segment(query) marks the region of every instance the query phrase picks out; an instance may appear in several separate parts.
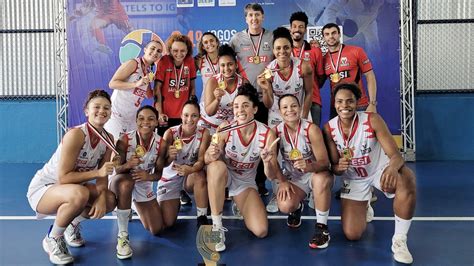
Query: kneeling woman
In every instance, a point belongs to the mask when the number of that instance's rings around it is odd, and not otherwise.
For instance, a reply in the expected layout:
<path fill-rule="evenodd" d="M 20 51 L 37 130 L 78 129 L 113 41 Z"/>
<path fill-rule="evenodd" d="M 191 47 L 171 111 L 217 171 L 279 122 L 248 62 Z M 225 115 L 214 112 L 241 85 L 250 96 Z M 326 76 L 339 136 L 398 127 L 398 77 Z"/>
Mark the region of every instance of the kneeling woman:
<path fill-rule="evenodd" d="M 263 158 L 265 170 L 268 168 L 269 154 L 262 151 L 266 150 L 265 146 L 274 139 L 274 135 L 266 125 L 254 120 L 254 116 L 257 111 L 258 97 L 255 88 L 248 83 L 238 87 L 238 93 L 233 102 L 233 110 L 236 122 L 227 127 L 227 132 L 222 128 L 221 132 L 213 136 L 211 144 L 206 152 L 205 160 L 207 167 L 208 186 L 213 226 L 213 231 L 220 231 L 221 241 L 216 244 L 216 251 L 225 251 L 224 234 L 226 230 L 222 224 L 222 213 L 225 196 L 225 187 L 229 186 L 229 195 L 232 196 L 242 214 L 246 227 L 257 237 L 262 238 L 266 236 L 268 231 L 268 222 L 265 207 L 258 193 L 255 178 L 258 164 Z M 264 171 L 267 175 L 271 173 Z"/>
<path fill-rule="evenodd" d="M 113 144 L 113 137 L 103 129 L 104 125 L 109 119 L 111 115 L 111 104 L 110 97 L 104 90 L 96 90 L 89 93 L 84 107 L 84 111 L 87 118 L 87 122 L 68 131 L 64 136 L 61 143 L 52 157 L 44 167 L 35 174 L 29 186 L 27 196 L 31 207 L 37 214 L 38 219 L 50 215 L 56 215 L 56 218 L 47 235 L 43 240 L 43 248 L 48 254 L 52 264 L 69 264 L 74 260 L 66 245 L 77 247 L 83 246 L 85 241 L 81 237 L 79 223 L 86 218 L 98 219 L 115 208 L 115 195 L 107 189 L 107 176 L 113 172 L 113 163 L 108 161 L 111 155 L 111 150 L 107 147 Z"/>
<path fill-rule="evenodd" d="M 158 124 L 158 113 L 155 108 L 147 105 L 138 109 L 136 117 L 136 125 L 137 129 L 124 134 L 119 140 L 117 144 L 117 148 L 123 160 L 121 166 L 117 167 L 116 171 L 117 175 L 111 177 L 110 184 L 111 188 L 117 196 L 117 214 L 118 232 L 117 257 L 121 259 L 131 258 L 133 252 L 129 243 L 128 228 L 129 217 L 131 210 L 131 201 L 133 200 L 143 226 L 154 235 L 161 230 L 163 225 L 161 212 L 153 188 L 153 181 L 159 180 L 163 168 L 166 149 L 162 144 L 161 137 L 154 131 Z"/>
<path fill-rule="evenodd" d="M 164 142 L 168 149 L 167 167 L 163 170 L 163 174 L 158 184 L 158 200 L 162 209 L 164 226 L 169 227 L 173 225 L 176 221 L 180 204 L 180 191 L 184 189 L 189 192 L 194 192 L 197 209 L 197 221 L 198 227 L 204 224 L 208 224 L 207 218 L 208 198 L 206 176 L 203 170 L 204 164 L 204 154 L 210 142 L 209 130 L 197 125 L 200 118 L 200 109 L 196 100 L 188 100 L 184 105 L 181 115 L 182 124 L 168 129 L 164 135 Z"/>

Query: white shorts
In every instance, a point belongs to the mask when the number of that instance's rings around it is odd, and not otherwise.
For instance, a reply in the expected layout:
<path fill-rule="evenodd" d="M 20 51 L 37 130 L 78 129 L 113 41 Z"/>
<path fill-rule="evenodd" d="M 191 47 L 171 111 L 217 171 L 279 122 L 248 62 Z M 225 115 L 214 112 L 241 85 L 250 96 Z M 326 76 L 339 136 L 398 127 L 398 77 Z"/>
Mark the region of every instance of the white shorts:
<path fill-rule="evenodd" d="M 116 115 L 116 114 L 112 113 L 111 117 L 104 126 L 105 130 L 111 134 L 113 135 L 115 143 L 118 139 L 119 139 L 121 135 L 125 133 L 136 129 L 136 122 L 134 119 L 130 119 L 129 121 Z"/>
<path fill-rule="evenodd" d="M 312 191 L 312 179 L 311 177 L 313 173 L 307 173 L 305 174 L 299 178 L 294 178 L 292 179 L 289 177 L 286 178 L 290 181 L 289 182 L 298 187 L 306 193 L 307 196 L 309 192 Z"/>
<path fill-rule="evenodd" d="M 44 214 L 37 212 L 37 206 L 39 202 L 48 189 L 52 187 L 52 186 L 56 184 L 48 184 L 29 190 L 27 196 L 30 207 L 35 211 L 37 219 L 42 219 L 46 217 L 55 214 Z"/>
<path fill-rule="evenodd" d="M 136 202 L 147 202 L 155 199 L 156 195 L 153 189 L 153 182 L 149 181 L 139 181 L 135 182 L 134 188 L 132 192 L 132 200 Z M 111 182 L 112 178 L 116 178 L 114 176 L 110 176 L 109 179 L 109 190 L 110 190 L 116 195 L 118 194 L 117 193 L 113 187 L 111 186 Z"/>
<path fill-rule="evenodd" d="M 184 189 L 184 185 L 187 179 L 183 176 L 181 176 L 176 175 L 171 178 L 167 178 L 163 177 L 159 180 L 157 188 L 157 193 L 158 201 L 160 202 L 168 200 L 177 199 L 181 198 L 180 197 L 180 191 Z"/>
<path fill-rule="evenodd" d="M 371 196 L 371 192 L 370 187 L 374 187 L 383 193 L 384 193 L 387 198 L 393 198 L 396 194 L 384 192 L 381 190 L 380 181 L 383 172 L 388 165 L 388 164 L 376 171 L 374 175 L 367 177 L 363 179 L 342 179 L 343 183 L 341 189 L 341 198 L 343 198 L 358 201 L 365 201 L 370 200 Z"/>
<path fill-rule="evenodd" d="M 237 179 L 236 174 L 231 171 L 228 170 L 228 176 L 227 185 L 226 185 L 229 189 L 229 196 L 236 196 L 241 193 L 248 188 L 252 188 L 256 190 L 257 190 L 257 186 L 256 183 L 255 178 L 247 179 L 248 180 Z"/>

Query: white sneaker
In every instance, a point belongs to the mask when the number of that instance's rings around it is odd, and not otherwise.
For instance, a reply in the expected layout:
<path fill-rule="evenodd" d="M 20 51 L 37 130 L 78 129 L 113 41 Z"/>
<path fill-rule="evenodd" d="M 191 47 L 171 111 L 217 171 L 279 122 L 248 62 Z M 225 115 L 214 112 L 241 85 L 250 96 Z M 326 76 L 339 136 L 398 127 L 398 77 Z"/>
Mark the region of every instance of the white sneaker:
<path fill-rule="evenodd" d="M 129 236 L 127 232 L 120 232 L 117 238 L 117 247 L 116 245 L 117 253 L 117 258 L 122 259 L 127 259 L 133 256 L 133 252 L 129 242 Z"/>
<path fill-rule="evenodd" d="M 58 237 L 56 238 L 52 238 L 47 236 L 43 239 L 42 244 L 43 248 L 45 252 L 49 254 L 49 259 L 51 263 L 61 265 L 72 263 L 74 260 L 67 247 L 63 236 Z"/>
<path fill-rule="evenodd" d="M 407 236 L 401 235 L 394 235 L 392 239 L 392 245 L 391 249 L 394 254 L 394 259 L 398 262 L 406 264 L 410 264 L 413 263 L 413 258 L 407 247 Z"/>
<path fill-rule="evenodd" d="M 276 194 L 272 194 L 271 200 L 269 202 L 266 206 L 266 211 L 270 213 L 275 213 L 279 211 L 278 207 L 277 202 Z"/>
<path fill-rule="evenodd" d="M 374 211 L 370 203 L 372 202 L 368 201 L 367 207 L 366 218 L 366 222 L 369 223 L 373 220 L 374 216 Z"/>
<path fill-rule="evenodd" d="M 312 209 L 315 209 L 314 203 L 314 199 L 313 194 L 314 193 L 310 192 L 308 198 L 308 207 Z"/>
<path fill-rule="evenodd" d="M 243 219 L 242 215 L 241 215 L 240 211 L 237 206 L 235 202 L 236 201 L 232 201 L 232 210 L 233 214 L 236 218 Z"/>
<path fill-rule="evenodd" d="M 212 230 L 212 231 L 221 233 L 220 234 L 220 241 L 215 245 L 215 249 L 217 252 L 221 252 L 225 250 L 226 249 L 225 242 L 225 232 L 226 232 L 229 230 L 224 227 L 217 227 L 213 225 Z"/>
<path fill-rule="evenodd" d="M 64 237 L 67 244 L 71 247 L 80 247 L 84 245 L 85 241 L 82 237 L 80 231 L 81 227 L 80 224 L 79 224 L 75 226 L 71 223 L 72 224 L 69 224 L 64 233 Z"/>

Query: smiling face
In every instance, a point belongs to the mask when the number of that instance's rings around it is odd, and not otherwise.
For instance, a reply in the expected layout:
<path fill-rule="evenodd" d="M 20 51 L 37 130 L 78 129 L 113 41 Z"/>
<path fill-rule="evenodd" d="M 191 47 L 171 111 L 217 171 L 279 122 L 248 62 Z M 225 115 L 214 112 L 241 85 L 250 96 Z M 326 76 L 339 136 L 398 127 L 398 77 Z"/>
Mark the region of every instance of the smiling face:
<path fill-rule="evenodd" d="M 186 43 L 178 41 L 175 41 L 171 46 L 171 55 L 173 58 L 174 62 L 176 65 L 180 65 L 184 60 L 186 56 L 188 51 L 187 48 Z"/>
<path fill-rule="evenodd" d="M 96 127 L 102 127 L 110 119 L 111 113 L 111 103 L 108 99 L 99 96 L 91 99 L 88 103 L 84 111 L 89 123 Z"/>
<path fill-rule="evenodd" d="M 163 48 L 162 44 L 158 43 L 159 42 L 152 41 L 145 47 L 144 52 L 144 59 L 150 64 L 157 61 L 161 58 L 163 50 Z"/>
<path fill-rule="evenodd" d="M 235 120 L 237 120 L 238 124 L 242 124 L 247 122 L 253 119 L 257 111 L 257 108 L 249 98 L 248 96 L 244 95 L 238 95 L 234 100 L 233 105 L 233 109 Z"/>
<path fill-rule="evenodd" d="M 189 132 L 193 132 L 196 130 L 198 122 L 200 118 L 200 114 L 198 109 L 195 105 L 191 104 L 186 104 L 183 108 L 181 116 L 183 129 Z"/>
<path fill-rule="evenodd" d="M 152 133 L 158 125 L 158 119 L 153 111 L 145 108 L 140 111 L 137 116 L 136 122 L 137 124 L 137 128 L 140 133 L 140 134 L 144 135 Z"/>
<path fill-rule="evenodd" d="M 224 75 L 225 78 L 232 78 L 234 75 L 236 71 L 236 67 L 237 67 L 235 59 L 234 59 L 230 56 L 227 55 L 219 57 L 219 68 L 220 72 Z"/>
<path fill-rule="evenodd" d="M 201 40 L 202 46 L 202 48 L 207 52 L 205 53 L 210 54 L 217 51 L 219 44 L 218 46 L 218 42 L 214 36 L 210 34 L 206 34 L 208 35 L 204 35 Z"/>
<path fill-rule="evenodd" d="M 284 96 L 286 97 L 280 99 L 279 106 L 280 113 L 283 119 L 286 123 L 299 121 L 301 112 L 301 107 L 298 101 L 295 97 L 291 96 Z"/>
<path fill-rule="evenodd" d="M 335 108 L 339 117 L 345 119 L 352 119 L 352 118 L 355 114 L 357 110 L 357 102 L 356 97 L 353 92 L 347 89 L 342 89 L 338 90 L 335 96 Z"/>
<path fill-rule="evenodd" d="M 340 42 L 340 34 L 337 27 L 331 27 L 331 28 L 327 28 L 322 32 L 323 36 L 324 39 L 328 46 L 334 48 L 339 46 Z"/>
<path fill-rule="evenodd" d="M 261 11 L 257 11 L 250 9 L 247 10 L 246 18 L 246 22 L 248 26 L 248 29 L 253 33 L 260 33 L 260 32 L 262 29 L 262 25 L 264 18 L 264 16 Z"/>
<path fill-rule="evenodd" d="M 273 45 L 273 51 L 274 55 L 278 62 L 285 62 L 289 61 L 291 55 L 291 51 L 292 49 L 291 44 L 287 38 L 279 38 L 277 39 L 276 39 Z"/>
<path fill-rule="evenodd" d="M 294 20 L 291 24 L 290 30 L 293 42 L 294 41 L 299 42 L 303 39 L 306 32 L 306 26 L 304 22 L 302 21 Z"/>

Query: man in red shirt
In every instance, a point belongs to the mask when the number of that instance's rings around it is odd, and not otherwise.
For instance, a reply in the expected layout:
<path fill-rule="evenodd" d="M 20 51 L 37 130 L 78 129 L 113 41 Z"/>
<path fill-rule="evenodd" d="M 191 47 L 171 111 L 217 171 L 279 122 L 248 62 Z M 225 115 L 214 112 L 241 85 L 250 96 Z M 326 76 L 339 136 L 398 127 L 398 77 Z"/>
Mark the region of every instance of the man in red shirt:
<path fill-rule="evenodd" d="M 376 112 L 376 107 L 377 103 L 376 98 L 376 80 L 371 63 L 362 47 L 341 44 L 340 40 L 341 34 L 338 25 L 332 23 L 328 23 L 322 29 L 323 37 L 328 46 L 328 52 L 324 57 L 323 61 L 325 74 L 329 77 L 330 81 L 331 91 L 333 91 L 334 86 L 339 83 L 348 83 L 353 82 L 357 84 L 361 90 L 362 96 L 357 104 L 358 110 L 364 110 L 370 112 Z M 332 118 L 337 115 L 334 109 L 334 96 L 331 96 L 331 112 L 330 117 Z M 366 77 L 368 97 L 363 85 L 362 78 L 362 74 Z"/>

